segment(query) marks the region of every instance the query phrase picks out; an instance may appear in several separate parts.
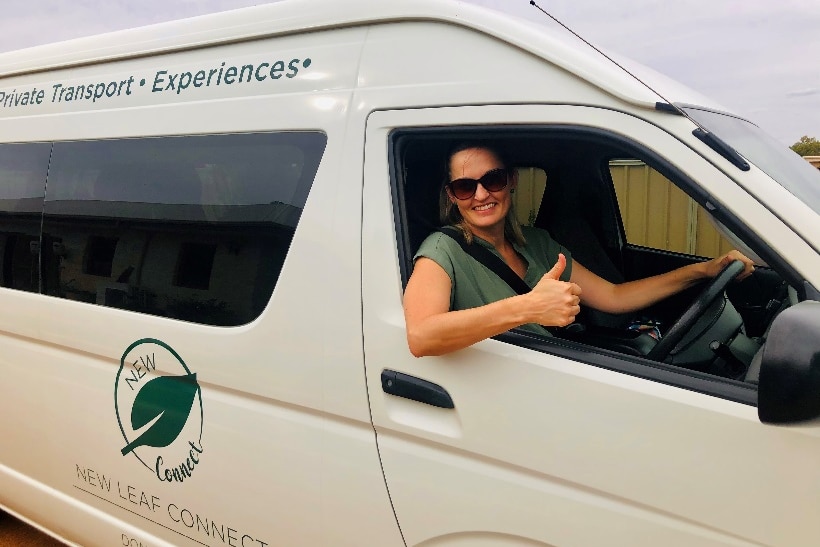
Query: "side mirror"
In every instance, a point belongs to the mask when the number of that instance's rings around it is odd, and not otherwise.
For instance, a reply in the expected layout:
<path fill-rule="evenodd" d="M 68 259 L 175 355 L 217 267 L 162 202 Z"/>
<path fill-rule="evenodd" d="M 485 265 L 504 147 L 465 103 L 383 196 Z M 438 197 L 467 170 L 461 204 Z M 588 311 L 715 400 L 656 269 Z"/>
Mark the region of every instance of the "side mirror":
<path fill-rule="evenodd" d="M 765 423 L 782 424 L 806 421 L 820 417 L 820 301 L 804 301 L 784 310 L 773 322 L 762 353 L 759 378 L 758 413 L 760 420 Z"/>

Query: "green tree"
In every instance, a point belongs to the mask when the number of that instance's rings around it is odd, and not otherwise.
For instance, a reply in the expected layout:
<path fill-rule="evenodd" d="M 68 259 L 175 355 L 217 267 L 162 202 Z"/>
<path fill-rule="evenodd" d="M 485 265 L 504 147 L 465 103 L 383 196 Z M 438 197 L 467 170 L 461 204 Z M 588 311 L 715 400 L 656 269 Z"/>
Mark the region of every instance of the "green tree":
<path fill-rule="evenodd" d="M 789 147 L 798 154 L 802 156 L 815 156 L 820 155 L 820 141 L 813 137 L 804 136 L 796 143 Z"/>

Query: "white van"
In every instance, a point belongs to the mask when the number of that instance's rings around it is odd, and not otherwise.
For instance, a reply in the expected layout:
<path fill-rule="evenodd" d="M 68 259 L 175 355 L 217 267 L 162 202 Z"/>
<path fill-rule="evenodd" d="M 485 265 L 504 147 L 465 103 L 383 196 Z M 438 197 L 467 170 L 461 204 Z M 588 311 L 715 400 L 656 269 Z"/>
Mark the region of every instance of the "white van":
<path fill-rule="evenodd" d="M 542 27 L 463 3 L 434 0 L 289 1 L 0 55 L 0 507 L 72 545 L 95 546 L 587 546 L 817 546 L 820 532 L 820 176 L 807 163 L 741 118 L 655 75 L 635 77 L 583 43 L 565 42 Z M 548 229 L 582 264 L 612 280 L 642 277 L 739 247 L 759 263 L 754 276 L 736 284 L 728 274 L 630 318 L 587 313 L 584 331 L 543 338 L 517 329 L 442 357 L 413 358 L 407 347 L 401 299 L 417 244 L 437 226 L 437 197 L 446 150 L 461 140 L 491 140 L 522 174 L 518 194 L 521 222 Z M 635 324 L 659 329 L 660 342 Z"/>

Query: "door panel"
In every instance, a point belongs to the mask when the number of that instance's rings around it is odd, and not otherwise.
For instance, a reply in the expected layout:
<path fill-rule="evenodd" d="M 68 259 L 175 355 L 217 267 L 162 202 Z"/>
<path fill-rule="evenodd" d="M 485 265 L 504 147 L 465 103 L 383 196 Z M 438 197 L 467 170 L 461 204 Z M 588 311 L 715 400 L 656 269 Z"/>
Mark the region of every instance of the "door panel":
<path fill-rule="evenodd" d="M 646 370 L 634 375 L 593 365 L 601 360 L 577 351 L 572 359 L 555 339 L 531 344 L 526 337 L 491 339 L 441 357 L 414 358 L 407 349 L 402 307 L 402 259 L 396 247 L 404 233 L 402 214 L 391 205 L 402 193 L 391 194 L 390 175 L 402 170 L 387 160 L 391 131 L 405 127 L 486 125 L 488 133 L 504 124 L 578 125 L 618 133 L 666 157 L 721 203 L 731 203 L 750 225 L 768 224 L 767 242 L 790 250 L 801 245 L 779 222 L 715 166 L 657 126 L 625 114 L 593 108 L 562 106 L 486 106 L 373 113 L 367 126 L 363 215 L 363 321 L 368 389 L 384 472 L 398 519 L 408 545 L 648 545 L 681 546 L 765 544 L 810 545 L 820 541 L 813 514 L 820 508 L 820 442 L 817 427 L 770 427 L 759 423 L 755 407 L 716 396 L 680 387 L 691 374 L 672 371 L 663 382 L 652 379 L 656 367 L 644 360 L 623 356 L 623 370 Z M 441 386 L 452 399 L 454 408 L 440 408 L 383 391 L 382 377 L 385 368 Z M 683 135 L 692 132 L 684 119 L 665 120 Z M 714 385 L 730 383 L 714 377 Z"/>

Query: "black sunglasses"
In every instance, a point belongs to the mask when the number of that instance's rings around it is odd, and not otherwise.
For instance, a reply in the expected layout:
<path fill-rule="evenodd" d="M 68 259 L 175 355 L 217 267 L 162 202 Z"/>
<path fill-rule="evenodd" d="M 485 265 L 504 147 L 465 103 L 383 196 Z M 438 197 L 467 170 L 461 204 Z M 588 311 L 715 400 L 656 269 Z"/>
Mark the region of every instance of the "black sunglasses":
<path fill-rule="evenodd" d="M 465 200 L 471 198 L 476 194 L 477 186 L 480 182 L 484 189 L 490 192 L 496 192 L 505 188 L 509 182 L 509 173 L 507 169 L 503 168 L 496 168 L 487 172 L 477 180 L 476 179 L 466 178 L 456 179 L 445 184 L 456 198 L 460 200 Z"/>

